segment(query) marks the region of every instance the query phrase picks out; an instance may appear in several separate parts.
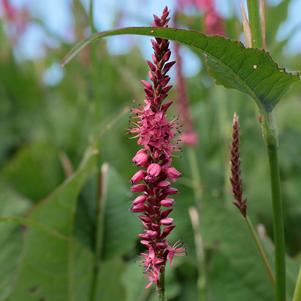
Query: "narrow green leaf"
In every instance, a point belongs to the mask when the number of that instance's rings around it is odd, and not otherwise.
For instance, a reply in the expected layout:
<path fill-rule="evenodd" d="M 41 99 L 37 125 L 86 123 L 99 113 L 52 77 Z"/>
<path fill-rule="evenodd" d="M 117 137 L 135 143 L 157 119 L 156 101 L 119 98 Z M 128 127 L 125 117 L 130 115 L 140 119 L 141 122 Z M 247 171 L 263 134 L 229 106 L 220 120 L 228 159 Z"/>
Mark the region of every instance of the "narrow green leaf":
<path fill-rule="evenodd" d="M 205 53 L 207 57 L 211 75 L 216 79 L 217 83 L 229 88 L 236 89 L 249 95 L 255 100 L 260 109 L 264 112 L 271 112 L 282 96 L 287 90 L 292 83 L 300 79 L 299 74 L 288 73 L 277 65 L 268 53 L 263 50 L 249 48 L 245 48 L 241 43 L 217 36 L 208 36 L 196 31 L 170 28 L 134 27 L 130 27 L 97 33 L 76 45 L 64 59 L 62 65 L 66 65 L 78 53 L 87 45 L 102 38 L 112 36 L 130 34 L 149 36 L 155 36 L 179 42 L 198 49 Z"/>
<path fill-rule="evenodd" d="M 51 231 L 46 231 L 41 227 L 29 226 L 26 231 L 23 255 L 20 264 L 15 287 L 10 298 L 15 301 L 23 300 L 34 301 L 39 300 L 56 301 L 87 300 L 89 295 L 90 287 L 93 257 L 91 253 L 72 239 L 75 208 L 77 197 L 83 185 L 94 170 L 96 163 L 97 152 L 94 148 L 90 148 L 87 152 L 78 170 L 46 199 L 34 208 L 29 218 L 33 222 L 42 225 L 60 235 L 53 235 Z"/>

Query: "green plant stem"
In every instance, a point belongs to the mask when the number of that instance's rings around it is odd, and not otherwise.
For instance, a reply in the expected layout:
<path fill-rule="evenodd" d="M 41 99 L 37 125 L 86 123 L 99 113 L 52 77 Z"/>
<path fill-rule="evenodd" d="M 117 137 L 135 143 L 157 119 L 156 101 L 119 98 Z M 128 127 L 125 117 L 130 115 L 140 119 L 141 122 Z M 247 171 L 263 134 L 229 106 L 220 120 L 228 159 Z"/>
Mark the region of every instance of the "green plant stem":
<path fill-rule="evenodd" d="M 285 246 L 284 227 L 283 206 L 281 192 L 280 181 L 280 177 L 278 157 L 278 140 L 277 133 L 274 122 L 274 118 L 273 113 L 268 113 L 270 114 L 266 114 L 263 127 L 263 132 L 266 143 L 267 151 L 269 160 L 271 184 L 271 188 L 273 208 L 273 232 L 275 247 L 275 262 L 276 284 L 275 293 L 276 297 L 276 301 L 285 301 L 286 289 L 286 278 L 285 255 Z"/>
<path fill-rule="evenodd" d="M 206 296 L 206 292 L 205 261 L 204 246 L 200 230 L 199 217 L 198 210 L 194 207 L 190 208 L 189 207 L 189 212 L 192 225 L 194 234 L 196 253 L 198 272 L 198 277 L 197 284 L 199 301 L 205 301 L 207 297 Z"/>
<path fill-rule="evenodd" d="M 273 209 L 273 231 L 275 247 L 275 268 L 276 280 L 275 293 L 276 301 L 285 301 L 286 297 L 286 289 L 285 254 L 284 222 L 283 213 L 283 206 L 281 194 L 280 179 L 278 156 L 278 137 L 274 122 L 274 117 L 272 112 L 268 113 L 263 112 L 264 116 L 263 127 L 263 133 L 266 143 L 270 169 L 271 186 Z M 262 48 L 262 38 L 259 7 L 259 0 L 248 0 L 249 21 L 252 33 L 252 47 L 257 48 Z"/>
<path fill-rule="evenodd" d="M 187 150 L 188 152 L 188 156 L 191 173 L 192 179 L 192 184 L 194 191 L 196 206 L 198 209 L 199 212 L 201 207 L 202 194 L 202 190 L 200 173 L 199 172 L 197 158 L 195 150 L 191 147 L 190 146 Z"/>
<path fill-rule="evenodd" d="M 259 7 L 259 0 L 248 0 L 248 7 L 249 21 L 252 34 L 252 47 L 255 48 L 261 48 L 263 47 L 262 38 L 260 18 Z"/>
<path fill-rule="evenodd" d="M 159 285 L 157 289 L 158 293 L 159 301 L 167 301 L 166 297 L 165 296 L 165 267 L 162 267 L 160 271 L 160 274 Z"/>
<path fill-rule="evenodd" d="M 301 299 L 301 264 L 300 266 L 298 276 L 296 283 L 296 284 L 293 297 L 292 301 L 300 301 Z"/>
<path fill-rule="evenodd" d="M 89 19 L 90 29 L 92 34 L 97 32 L 94 21 L 94 0 L 89 0 Z"/>
<path fill-rule="evenodd" d="M 248 216 L 246 216 L 245 220 L 249 229 L 253 239 L 255 243 L 260 256 L 261 256 L 262 259 L 267 272 L 268 276 L 274 286 L 275 284 L 275 278 L 273 272 L 266 254 L 261 242 L 254 227 L 252 222 Z"/>
<path fill-rule="evenodd" d="M 97 176 L 97 196 L 98 196 L 97 200 L 95 217 L 96 221 L 95 238 L 95 244 L 94 265 L 92 277 L 92 282 L 90 300 L 92 301 L 96 301 L 97 288 L 97 284 L 98 276 L 100 268 L 102 254 L 103 244 L 104 232 L 105 206 L 106 193 L 105 189 L 106 185 L 105 180 L 106 182 L 109 167 L 107 164 L 103 164 L 101 171 Z"/>
<path fill-rule="evenodd" d="M 202 190 L 201 183 L 201 179 L 198 167 L 198 165 L 195 148 L 188 148 L 188 153 L 189 163 L 191 171 L 196 208 L 195 215 L 195 219 L 190 212 L 193 229 L 194 233 L 197 258 L 198 272 L 198 278 L 197 282 L 199 301 L 206 301 L 206 291 L 207 281 L 206 272 L 205 257 L 205 253 L 201 235 L 200 231 L 199 218 L 201 210 Z"/>

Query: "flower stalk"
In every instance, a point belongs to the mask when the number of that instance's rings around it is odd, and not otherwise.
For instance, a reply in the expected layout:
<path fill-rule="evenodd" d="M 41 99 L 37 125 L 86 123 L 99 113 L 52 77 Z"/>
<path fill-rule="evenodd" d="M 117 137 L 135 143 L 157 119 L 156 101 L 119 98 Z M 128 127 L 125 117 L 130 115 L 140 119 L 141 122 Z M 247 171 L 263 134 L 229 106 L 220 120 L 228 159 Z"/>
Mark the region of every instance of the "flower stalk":
<path fill-rule="evenodd" d="M 284 218 L 283 213 L 283 204 L 281 190 L 281 186 L 278 153 L 278 135 L 275 124 L 274 116 L 274 112 L 262 112 L 263 116 L 262 129 L 263 134 L 266 144 L 269 163 L 273 211 L 273 232 L 275 247 L 275 270 L 276 278 L 275 295 L 276 301 L 286 301 L 286 275 L 285 252 Z M 265 28 L 264 6 L 262 2 L 259 6 L 259 0 L 248 0 L 249 21 L 252 33 L 252 47 L 257 48 L 262 48 L 266 46 L 265 41 L 262 41 L 266 34 L 262 32 Z"/>
<path fill-rule="evenodd" d="M 286 297 L 286 277 L 285 254 L 285 245 L 284 226 L 283 205 L 281 192 L 280 175 L 279 169 L 278 148 L 278 137 L 273 118 L 273 113 L 269 113 L 264 121 L 264 133 L 269 161 L 270 170 L 271 186 L 272 199 L 273 209 L 273 231 L 275 247 L 275 261 L 276 283 L 275 293 L 276 297 L 276 301 L 285 301 Z"/>
<path fill-rule="evenodd" d="M 301 300 L 301 264 L 299 270 L 299 271 L 297 279 L 294 293 L 292 301 L 297 301 Z"/>
<path fill-rule="evenodd" d="M 241 176 L 240 163 L 240 144 L 239 123 L 238 116 L 234 113 L 232 132 L 231 155 L 231 161 L 230 159 L 231 167 L 231 178 L 230 178 L 234 200 L 233 204 L 238 208 L 245 221 L 250 232 L 251 236 L 255 243 L 258 252 L 262 260 L 268 276 L 274 286 L 275 284 L 275 278 L 271 267 L 268 258 L 256 231 L 251 220 L 247 214 L 247 199 L 243 197 L 243 188 Z"/>
<path fill-rule="evenodd" d="M 260 17 L 260 11 L 259 0 L 248 0 L 248 5 L 249 21 L 251 29 L 252 41 L 252 47 L 257 48 L 263 48 L 262 33 L 261 31 L 262 29 Z"/>

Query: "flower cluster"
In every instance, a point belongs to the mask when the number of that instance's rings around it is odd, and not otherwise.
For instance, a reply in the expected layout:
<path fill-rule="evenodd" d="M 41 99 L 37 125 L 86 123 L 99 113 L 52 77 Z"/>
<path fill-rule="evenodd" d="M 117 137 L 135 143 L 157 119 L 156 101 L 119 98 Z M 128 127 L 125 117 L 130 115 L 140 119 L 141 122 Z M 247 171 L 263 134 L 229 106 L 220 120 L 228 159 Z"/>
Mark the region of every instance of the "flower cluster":
<path fill-rule="evenodd" d="M 178 0 L 180 5 L 178 6 L 183 7 L 187 5 L 192 5 L 196 7 L 198 9 L 204 12 L 204 24 L 206 34 L 224 35 L 224 29 L 223 20 L 218 13 L 215 7 L 214 0 Z"/>
<path fill-rule="evenodd" d="M 145 246 L 146 250 L 142 255 L 144 268 L 149 280 L 148 288 L 154 283 L 159 286 L 160 273 L 164 271 L 167 261 L 171 263 L 174 256 L 183 254 L 185 251 L 181 244 L 177 243 L 171 247 L 166 238 L 175 227 L 173 219 L 169 216 L 173 209 L 174 199 L 169 196 L 177 194 L 177 189 L 171 187 L 171 183 L 182 174 L 172 166 L 172 154 L 177 148 L 173 143 L 176 130 L 176 126 L 175 121 L 168 121 L 166 113 L 173 101 L 164 102 L 172 86 L 169 85 L 170 77 L 166 74 L 175 63 L 174 61 L 169 61 L 171 54 L 169 47 L 169 41 L 164 39 L 156 38 L 151 41 L 154 51 L 152 61 L 148 61 L 150 82 L 142 80 L 145 93 L 144 107 L 133 109 L 133 126 L 130 130 L 138 139 L 137 144 L 142 147 L 136 154 L 133 159 L 134 164 L 140 168 L 131 179 L 132 186 L 130 191 L 141 193 L 132 203 L 131 211 L 135 213 L 142 213 L 139 217 L 144 227 L 144 232 L 140 234 L 141 244 Z M 154 16 L 154 22 L 153 26 L 160 27 L 167 27 L 169 19 L 169 12 L 166 6 L 161 17 Z"/>
<path fill-rule="evenodd" d="M 231 176 L 230 180 L 231 182 L 233 195 L 235 199 L 233 203 L 240 211 L 243 216 L 246 217 L 247 211 L 247 200 L 243 198 L 243 190 L 241 177 L 240 164 L 240 150 L 239 127 L 239 123 L 238 118 L 236 114 L 234 114 L 233 123 L 232 133 L 231 156 L 231 161 L 230 159 L 231 167 Z"/>
<path fill-rule="evenodd" d="M 2 0 L 1 3 L 2 8 L 4 13 L 4 17 L 6 21 L 9 26 L 9 32 L 11 36 L 13 44 L 15 44 L 20 36 L 24 33 L 28 25 L 29 20 L 29 16 L 28 11 L 26 8 L 17 8 L 8 0 Z"/>
<path fill-rule="evenodd" d="M 189 109 L 188 97 L 187 92 L 183 70 L 183 65 L 182 58 L 180 52 L 180 46 L 177 42 L 174 45 L 174 51 L 176 62 L 177 62 L 176 67 L 176 79 L 177 97 L 177 101 L 176 101 L 180 119 L 181 123 L 183 126 L 183 131 L 180 137 L 181 142 L 189 146 L 196 146 L 198 139 L 198 134 L 194 131 L 193 127 L 193 123 Z M 177 11 L 175 14 L 174 21 L 175 27 L 177 27 Z"/>

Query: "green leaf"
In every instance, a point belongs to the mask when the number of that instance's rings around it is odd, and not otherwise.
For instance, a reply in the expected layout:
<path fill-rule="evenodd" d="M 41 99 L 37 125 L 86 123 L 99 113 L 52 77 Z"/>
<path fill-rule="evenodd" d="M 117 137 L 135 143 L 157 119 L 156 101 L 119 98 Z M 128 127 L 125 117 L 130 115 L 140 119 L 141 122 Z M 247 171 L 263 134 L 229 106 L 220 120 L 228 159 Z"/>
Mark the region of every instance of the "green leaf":
<path fill-rule="evenodd" d="M 58 151 L 49 143 L 39 142 L 30 145 L 26 145 L 19 150 L 12 159 L 5 164 L 1 171 L 1 178 L 7 182 L 16 190 L 28 198 L 34 201 L 37 201 L 49 194 L 62 180 L 62 169 L 60 164 Z"/>
<path fill-rule="evenodd" d="M 198 49 L 207 55 L 208 63 L 211 75 L 216 79 L 217 83 L 221 84 L 227 88 L 236 89 L 249 95 L 255 100 L 262 112 L 271 112 L 282 96 L 293 82 L 299 80 L 299 74 L 294 74 L 288 73 L 277 65 L 268 53 L 263 50 L 249 48 L 245 48 L 241 43 L 217 36 L 207 36 L 197 31 L 169 28 L 131 27 L 102 32 L 93 35 L 89 38 L 78 44 L 73 48 L 63 61 L 62 65 L 66 64 L 87 45 L 102 38 L 112 36 L 119 35 L 132 34 L 148 36 L 155 36 L 179 42 Z"/>
<path fill-rule="evenodd" d="M 125 290 L 124 286 L 122 284 L 122 275 L 125 268 L 125 264 L 119 258 L 115 258 L 107 261 L 102 262 L 100 266 L 100 270 L 98 274 L 97 284 L 96 289 L 96 296 L 95 301 L 98 300 L 108 301 L 113 300 L 124 300 Z"/>
<path fill-rule="evenodd" d="M 212 249 L 209 263 L 207 265 L 208 271 L 208 283 L 210 283 L 210 292 L 213 296 L 213 300 L 221 300 L 225 301 L 240 300 L 248 301 L 257 300 L 268 301 L 273 300 L 274 290 L 267 275 L 245 222 L 234 206 L 229 210 L 216 200 L 210 200 L 210 203 L 205 201 L 203 209 L 204 214 L 201 219 L 201 228 L 204 240 L 208 247 Z"/>
<path fill-rule="evenodd" d="M 126 253 L 133 247 L 140 229 L 140 223 L 137 217 L 129 210 L 131 198 L 134 198 L 133 194 L 129 192 L 129 187 L 126 186 L 124 182 L 118 174 L 113 168 L 109 167 L 104 189 L 106 192 L 103 201 L 105 205 L 104 212 L 105 215 L 104 220 L 104 231 L 103 256 L 105 259 Z"/>
<path fill-rule="evenodd" d="M 81 188 L 93 171 L 96 164 L 97 151 L 93 148 L 89 148 L 78 170 L 46 199 L 34 208 L 29 218 L 34 223 L 43 225 L 44 227 L 29 226 L 26 233 L 23 254 L 20 264 L 14 291 L 10 298 L 15 301 L 23 300 L 34 301 L 39 300 L 56 301 L 87 300 L 90 289 L 91 275 L 93 263 L 93 257 L 91 253 L 85 249 L 72 239 L 75 207 L 77 198 Z"/>
<path fill-rule="evenodd" d="M 22 247 L 22 230 L 20 226 L 15 223 L 4 222 L 2 216 L 21 216 L 27 212 L 30 206 L 30 202 L 6 187 L 0 183 L 0 243 L 1 247 L 0 258 L 0 300 L 2 300 L 9 295 L 15 278 L 16 270 Z"/>

